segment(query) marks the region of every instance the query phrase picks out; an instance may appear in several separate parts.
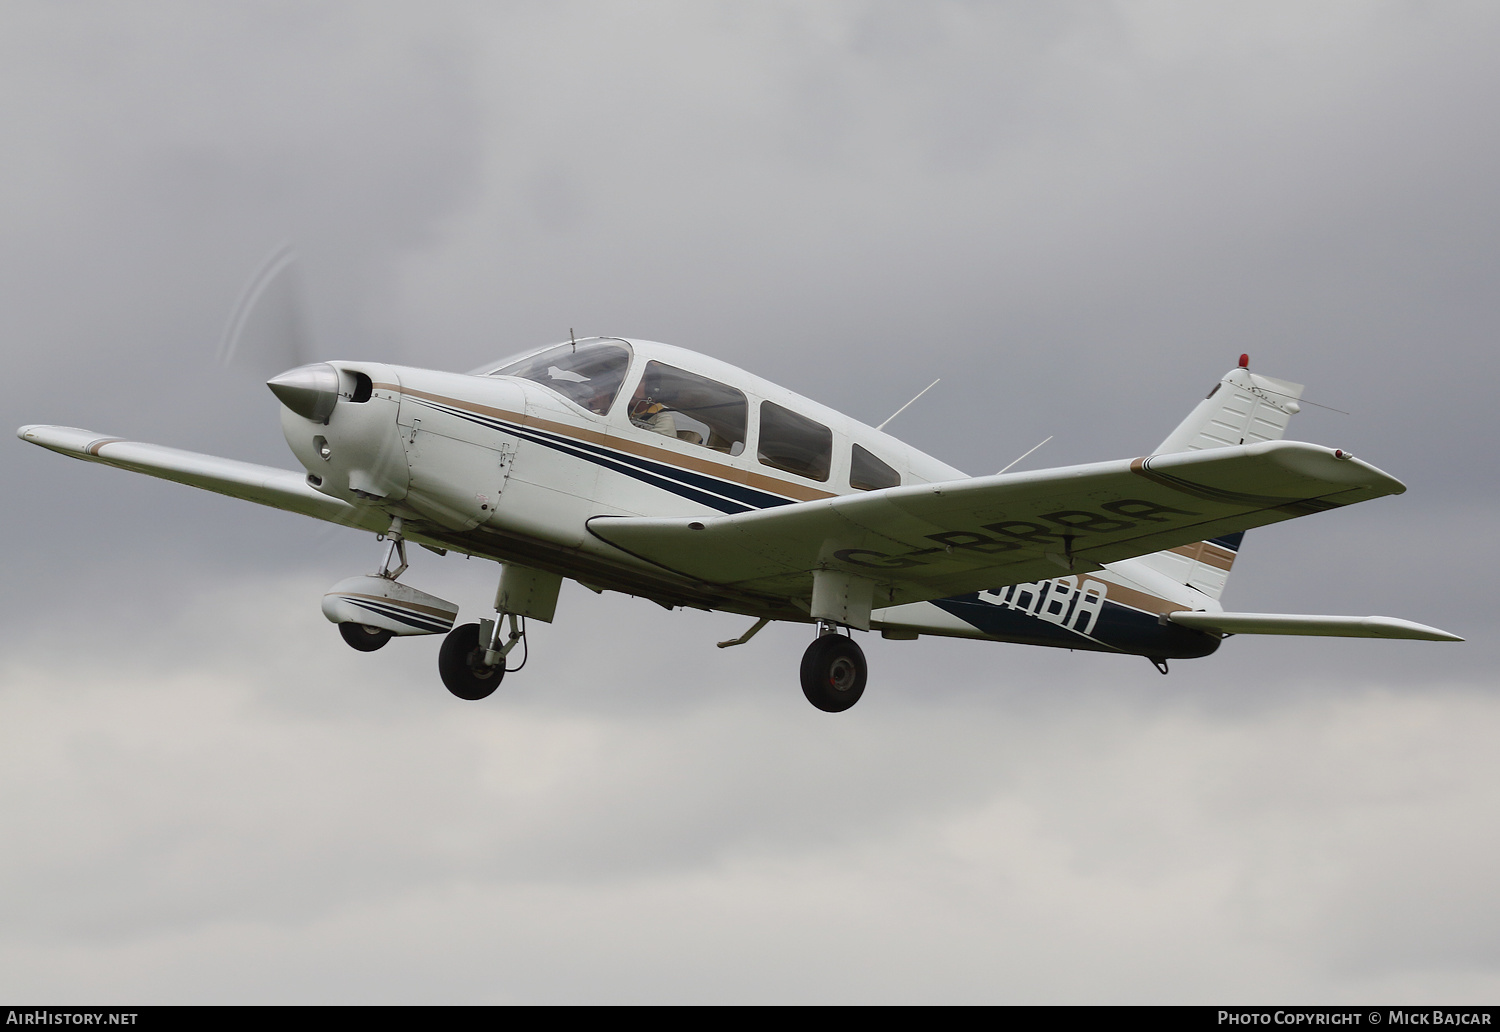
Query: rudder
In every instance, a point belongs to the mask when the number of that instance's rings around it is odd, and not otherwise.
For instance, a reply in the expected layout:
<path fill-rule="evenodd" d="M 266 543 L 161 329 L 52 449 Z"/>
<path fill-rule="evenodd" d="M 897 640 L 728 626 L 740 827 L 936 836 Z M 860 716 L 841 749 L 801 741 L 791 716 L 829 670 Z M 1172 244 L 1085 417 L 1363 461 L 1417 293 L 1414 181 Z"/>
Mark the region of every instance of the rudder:
<path fill-rule="evenodd" d="M 1191 413 L 1152 453 L 1163 454 L 1242 445 L 1282 439 L 1292 416 L 1299 411 L 1303 385 L 1250 373 L 1247 356 L 1242 356 L 1240 365 L 1225 375 Z"/>
<path fill-rule="evenodd" d="M 1240 364 L 1225 375 L 1177 428 L 1153 451 L 1153 455 L 1236 446 L 1283 439 L 1291 417 L 1298 412 L 1304 385 L 1251 373 L 1248 367 L 1248 356 L 1241 356 Z M 1133 560 L 1216 600 L 1220 599 L 1243 538 L 1243 532 L 1143 556 Z"/>

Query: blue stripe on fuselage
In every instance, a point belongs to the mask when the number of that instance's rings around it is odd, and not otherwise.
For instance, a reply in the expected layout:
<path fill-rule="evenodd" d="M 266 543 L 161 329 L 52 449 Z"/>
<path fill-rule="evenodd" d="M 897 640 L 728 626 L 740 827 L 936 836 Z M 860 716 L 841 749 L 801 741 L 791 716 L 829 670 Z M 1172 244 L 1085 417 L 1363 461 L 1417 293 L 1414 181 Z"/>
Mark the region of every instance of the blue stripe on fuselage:
<path fill-rule="evenodd" d="M 726 513 L 735 513 L 790 504 L 793 500 L 732 482 L 631 455 L 494 417 L 484 416 L 451 406 L 415 398 L 427 406 L 481 425 L 588 461 Z"/>
<path fill-rule="evenodd" d="M 1221 639 L 1197 631 L 1171 624 L 1162 625 L 1157 615 L 1105 600 L 1089 635 L 1016 609 L 982 602 L 978 592 L 932 601 L 934 605 L 996 639 L 1027 644 L 1095 651 L 1113 651 L 1164 658 L 1196 658 L 1210 654 L 1218 648 Z"/>

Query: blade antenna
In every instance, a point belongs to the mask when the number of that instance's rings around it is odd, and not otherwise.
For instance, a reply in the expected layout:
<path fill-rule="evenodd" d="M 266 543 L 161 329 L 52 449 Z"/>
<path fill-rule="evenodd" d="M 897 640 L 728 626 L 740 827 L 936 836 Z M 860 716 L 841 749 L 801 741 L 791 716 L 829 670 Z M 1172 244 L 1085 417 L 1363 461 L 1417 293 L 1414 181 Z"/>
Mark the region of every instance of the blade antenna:
<path fill-rule="evenodd" d="M 889 417 L 874 429 L 881 430 L 925 394 L 941 381 L 940 378 L 935 380 Z"/>
<path fill-rule="evenodd" d="M 997 475 L 1003 474 L 1047 443 L 1056 435 L 1049 435 L 1048 437 L 1011 462 L 1005 467 L 998 471 Z"/>

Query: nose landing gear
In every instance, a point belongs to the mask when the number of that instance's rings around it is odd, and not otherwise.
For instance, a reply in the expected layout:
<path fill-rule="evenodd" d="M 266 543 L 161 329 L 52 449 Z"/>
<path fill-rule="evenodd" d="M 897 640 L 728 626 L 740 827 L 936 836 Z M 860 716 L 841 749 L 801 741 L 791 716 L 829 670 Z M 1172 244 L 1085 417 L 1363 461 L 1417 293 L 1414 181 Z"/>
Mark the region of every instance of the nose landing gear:
<path fill-rule="evenodd" d="M 373 652 L 383 647 L 392 638 L 393 633 L 386 629 L 348 622 L 338 624 L 341 636 L 350 647 L 362 652 Z"/>
<path fill-rule="evenodd" d="M 323 616 L 339 626 L 341 636 L 348 645 L 361 652 L 372 652 L 381 648 L 394 636 L 440 634 L 451 630 L 458 613 L 457 605 L 399 582 L 397 578 L 408 569 L 400 518 L 393 520 L 386 536 L 390 545 L 376 573 L 345 579 L 325 593 L 322 605 Z"/>
<path fill-rule="evenodd" d="M 820 621 L 820 634 L 808 647 L 801 662 L 800 679 L 805 697 L 817 708 L 825 712 L 843 712 L 858 702 L 866 686 L 867 666 L 862 650 L 852 639 L 838 633 L 836 626 Z"/>

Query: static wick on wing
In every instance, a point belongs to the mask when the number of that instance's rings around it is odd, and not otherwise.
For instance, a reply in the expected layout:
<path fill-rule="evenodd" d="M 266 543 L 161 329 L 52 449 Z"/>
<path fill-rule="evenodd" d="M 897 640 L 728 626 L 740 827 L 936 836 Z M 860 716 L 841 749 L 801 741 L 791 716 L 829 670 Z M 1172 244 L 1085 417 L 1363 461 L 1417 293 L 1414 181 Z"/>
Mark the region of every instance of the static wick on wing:
<path fill-rule="evenodd" d="M 881 430 L 925 394 L 941 381 L 940 378 L 935 380 L 874 429 Z"/>

